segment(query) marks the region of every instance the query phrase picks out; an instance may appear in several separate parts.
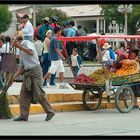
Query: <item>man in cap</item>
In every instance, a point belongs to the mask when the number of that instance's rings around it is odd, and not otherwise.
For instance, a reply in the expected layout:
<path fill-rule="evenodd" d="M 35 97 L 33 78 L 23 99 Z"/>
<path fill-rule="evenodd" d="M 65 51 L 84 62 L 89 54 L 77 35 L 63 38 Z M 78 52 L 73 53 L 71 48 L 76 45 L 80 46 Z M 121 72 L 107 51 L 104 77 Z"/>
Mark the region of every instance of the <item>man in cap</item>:
<path fill-rule="evenodd" d="M 49 17 L 46 17 L 42 20 L 44 20 L 44 23 L 40 28 L 38 32 L 38 34 L 42 42 L 43 42 L 45 38 L 45 34 L 47 31 L 48 30 L 52 30 L 52 33 L 54 33 L 52 27 L 48 24 L 50 24 L 50 20 Z"/>
<path fill-rule="evenodd" d="M 53 31 L 56 26 L 60 26 L 58 23 L 58 17 L 56 16 L 52 16 L 52 24 L 49 25 L 52 27 Z"/>
<path fill-rule="evenodd" d="M 26 13 L 22 18 L 24 25 L 22 28 L 22 30 L 21 30 L 23 34 L 23 36 L 25 40 L 29 40 L 29 41 L 33 42 L 33 40 L 34 30 L 32 25 L 30 21 L 29 22 L 29 17 Z"/>

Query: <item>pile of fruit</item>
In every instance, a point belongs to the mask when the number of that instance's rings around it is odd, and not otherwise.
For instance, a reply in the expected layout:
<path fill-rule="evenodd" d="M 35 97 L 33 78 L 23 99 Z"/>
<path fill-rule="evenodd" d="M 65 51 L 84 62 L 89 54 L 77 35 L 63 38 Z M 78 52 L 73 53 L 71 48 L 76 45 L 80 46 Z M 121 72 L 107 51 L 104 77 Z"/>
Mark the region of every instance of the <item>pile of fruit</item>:
<path fill-rule="evenodd" d="M 109 78 L 111 79 L 117 77 L 117 75 L 113 72 L 111 72 L 107 69 L 105 67 L 104 71 L 102 67 L 101 69 L 99 69 L 92 73 L 89 77 L 93 79 L 94 79 L 95 83 L 99 85 L 104 85 L 105 83 L 105 75 Z"/>
<path fill-rule="evenodd" d="M 73 83 L 94 83 L 95 81 L 91 78 L 90 77 L 85 75 L 86 74 L 79 74 L 73 81 Z"/>
<path fill-rule="evenodd" d="M 122 60 L 121 64 L 122 62 L 122 64 L 121 68 L 116 71 L 116 74 L 119 76 L 123 76 L 136 73 L 138 72 L 138 66 L 136 61 L 135 60 L 131 60 L 127 59 L 126 60 Z"/>
<path fill-rule="evenodd" d="M 124 81 L 124 80 L 129 82 L 133 82 L 133 80 L 137 81 L 139 80 L 140 82 L 140 77 L 139 75 L 135 75 L 134 79 L 131 75 L 131 79 L 129 75 L 133 74 L 137 73 L 139 69 L 138 70 L 138 65 L 136 61 L 135 60 L 131 60 L 125 59 L 127 60 L 122 60 L 122 64 L 121 68 L 116 71 L 117 72 L 112 72 L 109 70 L 105 68 L 101 68 L 92 73 L 91 75 L 87 76 L 84 74 L 79 74 L 73 82 L 76 83 L 93 83 L 99 85 L 104 85 L 105 83 L 105 79 L 106 77 L 113 80 L 114 77 L 115 79 L 114 78 L 115 82 L 114 80 L 115 83 L 117 79 L 118 82 Z M 128 77 L 125 76 L 127 76 L 128 74 Z"/>

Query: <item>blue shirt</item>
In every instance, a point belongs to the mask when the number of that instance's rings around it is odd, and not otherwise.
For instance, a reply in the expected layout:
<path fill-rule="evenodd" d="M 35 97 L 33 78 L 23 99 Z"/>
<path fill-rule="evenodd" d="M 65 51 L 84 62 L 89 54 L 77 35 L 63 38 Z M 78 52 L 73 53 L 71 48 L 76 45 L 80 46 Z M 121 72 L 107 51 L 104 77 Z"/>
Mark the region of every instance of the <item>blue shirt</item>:
<path fill-rule="evenodd" d="M 52 37 L 50 41 L 50 53 L 49 51 L 50 55 L 50 59 L 53 60 L 60 60 L 61 59 L 57 52 L 56 53 L 55 48 L 58 48 L 60 51 L 61 45 L 60 43 L 57 39 L 56 41 L 56 36 L 55 35 L 53 36 Z"/>
<path fill-rule="evenodd" d="M 68 31 L 67 37 L 71 37 L 76 36 L 76 29 L 72 28 L 69 28 Z"/>
<path fill-rule="evenodd" d="M 115 60 L 115 54 L 113 50 L 109 48 L 108 51 L 109 49 L 110 57 L 111 59 Z"/>

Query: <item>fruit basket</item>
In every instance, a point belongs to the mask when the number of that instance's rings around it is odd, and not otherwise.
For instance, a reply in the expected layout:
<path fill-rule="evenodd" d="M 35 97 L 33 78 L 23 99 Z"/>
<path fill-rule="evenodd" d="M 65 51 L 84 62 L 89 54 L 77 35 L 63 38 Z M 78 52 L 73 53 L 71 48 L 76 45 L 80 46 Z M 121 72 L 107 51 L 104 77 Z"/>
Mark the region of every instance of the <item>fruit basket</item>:
<path fill-rule="evenodd" d="M 126 84 L 130 85 L 140 82 L 140 73 L 137 73 L 133 74 L 124 76 L 120 76 L 110 79 L 112 81 L 112 85 L 117 86 Z"/>

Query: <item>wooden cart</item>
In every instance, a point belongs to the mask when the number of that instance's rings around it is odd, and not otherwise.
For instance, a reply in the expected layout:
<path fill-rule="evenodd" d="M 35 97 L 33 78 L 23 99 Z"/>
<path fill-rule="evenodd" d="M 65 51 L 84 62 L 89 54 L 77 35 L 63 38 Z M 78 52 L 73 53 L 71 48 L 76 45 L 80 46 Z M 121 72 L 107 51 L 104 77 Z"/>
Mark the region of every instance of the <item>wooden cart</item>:
<path fill-rule="evenodd" d="M 106 81 L 104 85 L 91 84 L 83 83 L 69 83 L 74 89 L 79 90 L 83 90 L 82 100 L 83 102 L 84 107 L 88 110 L 97 110 L 99 107 L 101 103 L 103 98 L 102 96 L 104 92 L 106 92 L 108 99 L 107 101 L 111 101 L 109 100 L 114 98 L 116 107 L 120 113 L 126 113 L 130 112 L 135 102 L 135 97 L 138 96 L 136 97 L 140 96 L 140 93 L 136 92 L 133 92 L 132 88 L 135 88 L 137 85 L 139 88 L 140 84 L 140 73 L 137 73 L 135 74 L 124 76 L 118 77 L 111 79 L 108 80 L 110 81 Z"/>

